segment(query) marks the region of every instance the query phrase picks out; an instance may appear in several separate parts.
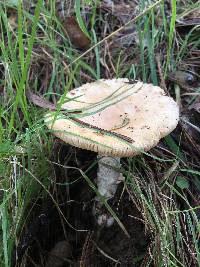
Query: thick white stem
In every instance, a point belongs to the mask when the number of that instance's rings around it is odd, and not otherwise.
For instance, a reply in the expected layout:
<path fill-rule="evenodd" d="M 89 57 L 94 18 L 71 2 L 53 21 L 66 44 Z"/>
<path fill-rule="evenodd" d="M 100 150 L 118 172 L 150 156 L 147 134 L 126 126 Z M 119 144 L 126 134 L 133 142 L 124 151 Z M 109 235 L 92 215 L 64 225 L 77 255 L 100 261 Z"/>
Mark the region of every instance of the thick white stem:
<path fill-rule="evenodd" d="M 97 185 L 99 193 L 107 200 L 113 198 L 116 192 L 119 181 L 122 180 L 122 175 L 119 171 L 119 170 L 121 166 L 120 162 L 120 158 L 112 157 L 104 156 L 106 157 L 101 157 L 98 162 L 97 181 Z M 114 221 L 114 218 L 108 214 L 105 214 L 105 212 L 102 212 L 102 205 L 99 199 L 97 198 L 96 206 L 95 206 L 94 210 L 94 214 L 97 215 L 97 223 L 100 225 L 104 225 L 108 227 L 112 225 Z"/>
<path fill-rule="evenodd" d="M 98 162 L 97 181 L 98 190 L 100 194 L 106 198 L 107 200 L 113 197 L 114 197 L 115 193 L 117 189 L 117 184 L 121 177 L 121 173 L 118 171 L 120 168 L 120 158 L 109 157 L 105 156 L 105 157 L 100 158 Z"/>

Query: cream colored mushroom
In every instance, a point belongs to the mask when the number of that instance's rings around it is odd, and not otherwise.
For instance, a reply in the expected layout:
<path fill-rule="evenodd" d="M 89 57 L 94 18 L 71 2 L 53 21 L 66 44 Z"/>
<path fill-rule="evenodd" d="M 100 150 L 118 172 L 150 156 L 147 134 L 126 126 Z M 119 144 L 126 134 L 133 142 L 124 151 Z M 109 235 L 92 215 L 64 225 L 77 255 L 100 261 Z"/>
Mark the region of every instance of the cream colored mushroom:
<path fill-rule="evenodd" d="M 128 79 L 121 79 L 103 80 L 103 79 L 92 83 L 88 83 L 71 91 L 64 97 L 60 100 L 62 104 L 61 108 L 62 114 L 55 116 L 56 112 L 51 112 L 45 117 L 45 121 L 49 129 L 51 129 L 56 136 L 68 143 L 77 147 L 94 151 L 103 156 L 99 161 L 99 166 L 97 176 L 97 184 L 99 193 L 107 199 L 112 198 L 116 192 L 118 180 L 121 180 L 121 174 L 116 170 L 120 168 L 120 162 L 119 158 L 124 157 L 133 156 L 149 150 L 157 144 L 161 138 L 169 134 L 177 125 L 179 118 L 179 109 L 175 101 L 171 98 L 165 95 L 165 93 L 160 87 L 140 82 L 130 83 Z M 103 215 L 98 218 L 98 224 L 103 223 L 105 217 L 105 224 L 111 224 L 111 220 Z M 65 115 L 63 110 L 66 110 Z"/>

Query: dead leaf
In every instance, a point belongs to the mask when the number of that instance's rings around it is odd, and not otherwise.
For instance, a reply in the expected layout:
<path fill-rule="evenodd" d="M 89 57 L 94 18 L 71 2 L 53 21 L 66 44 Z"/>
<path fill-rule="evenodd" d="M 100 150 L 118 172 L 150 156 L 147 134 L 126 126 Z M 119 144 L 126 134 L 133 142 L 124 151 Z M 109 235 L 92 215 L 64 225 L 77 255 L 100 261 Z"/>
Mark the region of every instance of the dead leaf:
<path fill-rule="evenodd" d="M 126 3 L 123 1 L 118 2 L 120 3 L 115 3 L 115 1 L 109 0 L 103 0 L 100 5 L 100 8 L 115 17 L 120 21 L 122 25 L 127 23 L 137 15 L 139 10 L 138 5 L 136 1 L 128 2 L 130 3 Z M 111 49 L 119 48 L 124 47 L 122 48 L 129 47 L 135 43 L 139 43 L 139 39 L 135 24 L 136 23 L 130 23 L 130 24 L 126 26 L 118 33 L 113 36 L 112 41 Z"/>
<path fill-rule="evenodd" d="M 169 80 L 174 82 L 179 85 L 186 88 L 192 88 L 197 85 L 197 75 L 196 77 L 195 73 L 188 71 L 176 70 L 178 71 L 171 72 L 168 74 L 168 78 Z"/>
<path fill-rule="evenodd" d="M 29 101 L 42 108 L 53 110 L 57 109 L 56 108 L 54 104 L 46 100 L 40 96 L 39 96 L 35 94 L 29 90 L 30 91 L 27 91 L 26 95 Z"/>
<path fill-rule="evenodd" d="M 131 3 L 126 3 L 122 1 L 118 4 L 111 0 L 103 0 L 101 3 L 101 8 L 109 12 L 110 13 L 112 13 L 112 15 L 118 18 L 122 23 L 126 23 L 133 18 L 136 14 L 138 10 L 138 5 L 136 1 L 130 2 Z"/>
<path fill-rule="evenodd" d="M 63 22 L 62 23 L 67 34 L 71 42 L 75 47 L 79 49 L 86 50 L 90 47 L 91 42 L 90 40 L 84 33 L 79 26 L 78 22 L 76 21 L 75 17 L 71 16 L 65 18 Z"/>

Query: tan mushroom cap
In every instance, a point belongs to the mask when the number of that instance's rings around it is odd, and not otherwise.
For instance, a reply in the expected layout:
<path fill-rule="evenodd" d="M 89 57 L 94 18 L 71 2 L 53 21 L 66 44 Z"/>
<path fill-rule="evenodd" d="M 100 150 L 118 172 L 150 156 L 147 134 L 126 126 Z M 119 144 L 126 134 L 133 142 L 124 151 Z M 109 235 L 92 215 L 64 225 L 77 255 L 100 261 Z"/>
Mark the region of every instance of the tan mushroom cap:
<path fill-rule="evenodd" d="M 77 119 L 70 118 L 62 114 L 55 117 L 53 112 L 49 113 L 45 118 L 45 122 L 55 135 L 67 143 L 77 147 L 94 151 L 104 155 L 123 157 L 135 155 L 148 150 L 156 145 L 161 138 L 169 134 L 177 125 L 179 118 L 179 109 L 175 101 L 171 98 L 165 95 L 165 93 L 160 87 L 140 82 L 133 83 L 129 83 L 128 79 L 113 79 L 111 80 L 99 80 L 95 82 L 85 84 L 80 87 L 69 92 L 66 97 L 67 101 L 62 106 L 62 110 L 64 109 L 68 112 L 72 112 L 76 111 L 76 113 L 69 113 Z"/>

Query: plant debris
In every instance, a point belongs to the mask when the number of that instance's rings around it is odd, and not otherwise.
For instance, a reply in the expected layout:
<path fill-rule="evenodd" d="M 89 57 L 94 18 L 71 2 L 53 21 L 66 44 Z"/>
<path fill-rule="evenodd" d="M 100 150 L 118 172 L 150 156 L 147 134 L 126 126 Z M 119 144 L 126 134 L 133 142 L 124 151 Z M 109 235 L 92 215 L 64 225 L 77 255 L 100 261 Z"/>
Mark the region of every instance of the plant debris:
<path fill-rule="evenodd" d="M 81 29 L 78 23 L 75 18 L 76 17 L 71 16 L 67 16 L 62 22 L 64 28 L 66 32 L 67 36 L 70 40 L 73 45 L 77 48 L 82 50 L 86 50 L 90 48 L 91 43 L 90 39 L 84 33 Z"/>

